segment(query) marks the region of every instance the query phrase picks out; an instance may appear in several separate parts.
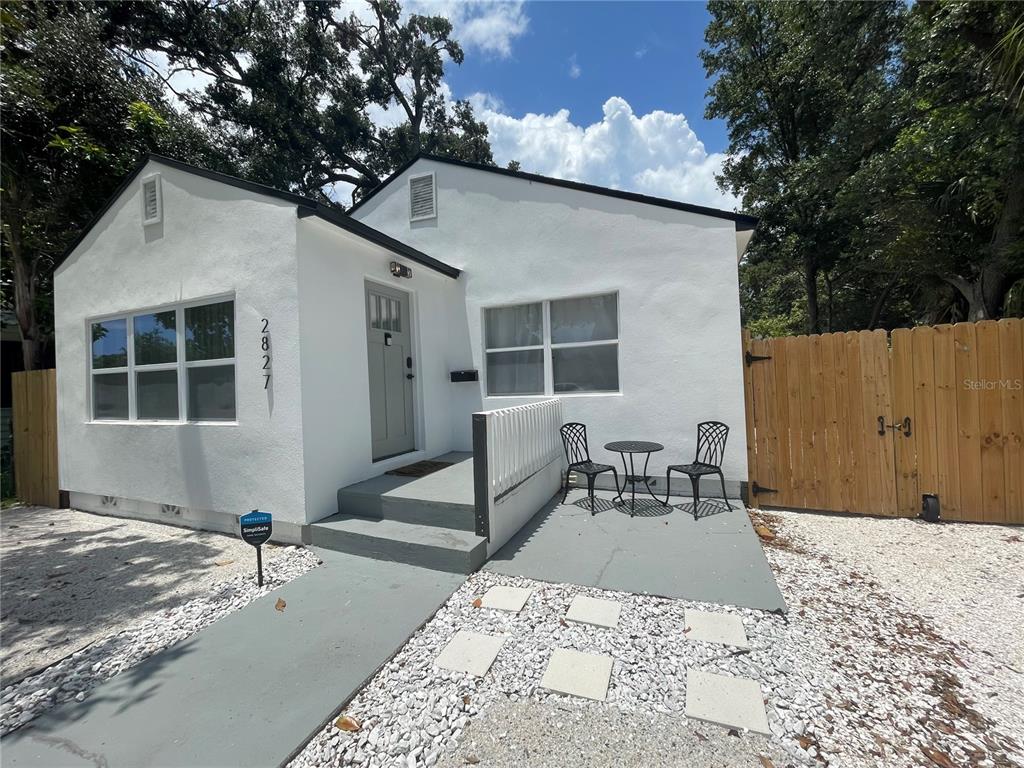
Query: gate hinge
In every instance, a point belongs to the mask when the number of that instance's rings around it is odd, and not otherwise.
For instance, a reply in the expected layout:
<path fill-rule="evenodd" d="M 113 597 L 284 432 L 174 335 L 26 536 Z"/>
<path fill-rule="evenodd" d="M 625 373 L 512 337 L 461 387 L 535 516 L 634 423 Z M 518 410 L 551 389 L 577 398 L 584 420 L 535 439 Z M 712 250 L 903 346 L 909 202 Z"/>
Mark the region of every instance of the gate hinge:
<path fill-rule="evenodd" d="M 762 493 L 778 493 L 777 489 L 767 488 L 769 487 L 760 486 L 755 480 L 751 486 L 751 493 L 756 496 Z"/>
<path fill-rule="evenodd" d="M 745 352 L 745 363 L 748 368 L 755 362 L 763 361 L 772 359 L 771 356 L 754 355 L 748 351 Z"/>

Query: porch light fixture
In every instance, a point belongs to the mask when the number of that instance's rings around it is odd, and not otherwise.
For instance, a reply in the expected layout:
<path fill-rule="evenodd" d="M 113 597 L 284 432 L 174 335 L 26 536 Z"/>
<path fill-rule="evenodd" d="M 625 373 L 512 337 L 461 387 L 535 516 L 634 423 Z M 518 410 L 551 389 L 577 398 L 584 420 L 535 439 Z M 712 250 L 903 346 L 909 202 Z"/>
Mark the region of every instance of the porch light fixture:
<path fill-rule="evenodd" d="M 412 278 L 412 271 L 409 267 L 394 261 L 390 262 L 390 272 L 394 277 L 407 278 Z"/>

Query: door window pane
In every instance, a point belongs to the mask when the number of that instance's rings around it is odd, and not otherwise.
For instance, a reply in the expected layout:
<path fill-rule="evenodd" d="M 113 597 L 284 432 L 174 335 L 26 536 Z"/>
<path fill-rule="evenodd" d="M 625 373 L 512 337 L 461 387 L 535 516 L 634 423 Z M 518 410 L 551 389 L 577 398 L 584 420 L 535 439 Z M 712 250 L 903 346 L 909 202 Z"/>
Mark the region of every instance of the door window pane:
<path fill-rule="evenodd" d="M 134 361 L 136 365 L 143 365 L 175 362 L 177 358 L 175 323 L 175 310 L 158 313 L 134 316 L 133 322 L 134 344 Z"/>
<path fill-rule="evenodd" d="M 234 356 L 233 333 L 233 300 L 215 304 L 186 308 L 184 312 L 186 339 L 186 359 L 190 361 L 230 358 Z"/>
<path fill-rule="evenodd" d="M 93 374 L 93 418 L 97 420 L 128 420 L 128 373 L 114 373 L 112 374 Z"/>
<path fill-rule="evenodd" d="M 91 324 L 93 369 L 120 367 L 127 367 L 127 319 L 110 320 Z"/>
<path fill-rule="evenodd" d="M 607 294 L 600 296 L 586 297 L 552 301 L 550 310 L 551 326 L 551 341 L 554 344 L 618 339 L 617 294 Z"/>
<path fill-rule="evenodd" d="M 552 350 L 554 393 L 619 391 L 617 357 L 618 345 L 613 345 L 558 348 Z"/>
<path fill-rule="evenodd" d="M 485 314 L 486 336 L 486 349 L 493 349 L 539 345 L 543 344 L 543 319 L 542 304 L 533 304 L 487 309 Z"/>
<path fill-rule="evenodd" d="M 178 420 L 178 385 L 177 370 L 161 370 L 159 371 L 141 371 L 137 373 L 136 384 L 136 403 L 137 417 L 141 419 L 164 420 Z"/>
<path fill-rule="evenodd" d="M 187 369 L 188 381 L 188 419 L 198 421 L 235 420 L 235 372 L 234 365 L 218 366 L 191 367 Z"/>
<path fill-rule="evenodd" d="M 521 351 L 487 353 L 487 380 L 488 394 L 493 395 L 522 394 L 542 394 L 544 390 L 544 373 L 543 350 L 525 350 Z"/>

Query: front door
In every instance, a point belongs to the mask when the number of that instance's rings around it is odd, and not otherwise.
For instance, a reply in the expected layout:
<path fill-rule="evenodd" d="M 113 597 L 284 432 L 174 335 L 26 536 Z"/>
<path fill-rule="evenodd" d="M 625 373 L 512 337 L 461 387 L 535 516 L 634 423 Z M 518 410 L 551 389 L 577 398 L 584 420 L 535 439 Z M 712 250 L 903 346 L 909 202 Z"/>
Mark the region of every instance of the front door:
<path fill-rule="evenodd" d="M 372 456 L 374 461 L 414 450 L 413 393 L 412 329 L 408 293 L 369 282 L 366 286 L 366 305 L 372 448 Z"/>

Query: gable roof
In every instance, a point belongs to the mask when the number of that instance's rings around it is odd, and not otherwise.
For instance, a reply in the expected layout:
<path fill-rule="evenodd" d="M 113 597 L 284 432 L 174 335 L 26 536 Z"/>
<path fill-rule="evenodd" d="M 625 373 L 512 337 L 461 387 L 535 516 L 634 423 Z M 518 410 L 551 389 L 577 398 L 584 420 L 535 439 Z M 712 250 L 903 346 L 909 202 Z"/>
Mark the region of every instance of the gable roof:
<path fill-rule="evenodd" d="M 405 163 L 365 196 L 348 209 L 350 215 L 382 190 L 419 160 L 422 159 L 511 177 L 625 200 L 629 201 L 724 219 L 735 222 L 737 231 L 753 230 L 758 222 L 756 217 L 746 214 L 733 212 L 625 191 L 579 182 L 560 179 L 457 159 L 448 158 L 421 152 Z"/>
<path fill-rule="evenodd" d="M 316 217 L 408 259 L 452 278 L 457 278 L 462 273 L 458 268 L 448 265 L 357 220 L 351 218 L 341 210 L 300 195 L 197 166 L 156 154 L 149 154 L 121 183 L 104 205 L 63 253 L 56 266 L 60 266 L 81 243 L 121 195 L 139 175 L 150 161 L 230 186 L 281 200 L 296 205 L 298 218 Z"/>

